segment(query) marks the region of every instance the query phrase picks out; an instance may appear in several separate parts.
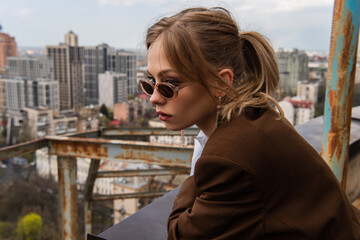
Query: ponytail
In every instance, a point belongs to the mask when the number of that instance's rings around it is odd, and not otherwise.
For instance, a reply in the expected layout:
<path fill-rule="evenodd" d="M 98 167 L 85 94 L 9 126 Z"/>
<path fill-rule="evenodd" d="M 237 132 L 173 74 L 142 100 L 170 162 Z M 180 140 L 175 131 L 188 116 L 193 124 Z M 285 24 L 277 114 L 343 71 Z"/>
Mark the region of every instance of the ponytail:
<path fill-rule="evenodd" d="M 280 114 L 280 118 L 284 116 L 283 111 L 275 99 L 271 97 L 276 91 L 279 81 L 279 73 L 275 54 L 272 48 L 268 42 L 262 35 L 256 32 L 240 32 L 239 35 L 240 62 L 242 66 L 234 69 L 234 81 L 232 86 L 236 93 L 233 97 L 230 93 L 230 99 L 224 103 L 221 113 L 222 118 L 224 119 L 230 120 L 235 113 L 240 114 L 245 107 L 263 107 L 271 109 L 275 111 L 278 110 Z"/>

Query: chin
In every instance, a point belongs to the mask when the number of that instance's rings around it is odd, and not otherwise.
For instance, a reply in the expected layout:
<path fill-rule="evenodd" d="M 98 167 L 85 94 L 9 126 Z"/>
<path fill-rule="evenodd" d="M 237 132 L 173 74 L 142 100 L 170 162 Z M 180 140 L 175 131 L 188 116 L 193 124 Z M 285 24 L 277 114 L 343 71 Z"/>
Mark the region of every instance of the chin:
<path fill-rule="evenodd" d="M 188 127 L 185 126 L 181 126 L 177 125 L 178 126 L 174 125 L 165 123 L 165 128 L 172 131 L 179 131 L 184 129 Z"/>

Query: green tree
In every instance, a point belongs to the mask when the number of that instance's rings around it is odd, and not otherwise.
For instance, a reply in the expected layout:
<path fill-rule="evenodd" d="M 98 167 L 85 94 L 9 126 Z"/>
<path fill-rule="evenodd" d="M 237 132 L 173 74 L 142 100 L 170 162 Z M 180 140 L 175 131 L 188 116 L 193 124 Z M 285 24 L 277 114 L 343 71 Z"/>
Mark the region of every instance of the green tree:
<path fill-rule="evenodd" d="M 42 220 L 41 216 L 35 213 L 30 213 L 26 215 L 18 222 L 17 229 L 17 233 L 20 240 L 36 240 L 40 239 L 40 236 L 42 228 Z"/>
<path fill-rule="evenodd" d="M 21 156 L 27 160 L 27 163 L 31 163 L 34 162 L 35 158 L 36 158 L 35 156 L 35 152 L 31 152 L 33 153 L 27 153 Z"/>
<path fill-rule="evenodd" d="M 14 225 L 8 222 L 4 222 L 0 221 L 0 239 L 11 239 L 11 237 L 13 237 L 14 232 L 14 228 L 16 227 L 12 226 Z"/>
<path fill-rule="evenodd" d="M 149 126 L 148 121 L 148 120 L 144 118 L 141 118 L 137 119 L 136 123 L 136 127 L 141 128 L 145 128 Z"/>
<path fill-rule="evenodd" d="M 100 108 L 100 113 L 102 113 L 105 117 L 106 115 L 107 119 L 110 119 L 110 114 L 108 109 L 105 104 L 102 104 Z"/>

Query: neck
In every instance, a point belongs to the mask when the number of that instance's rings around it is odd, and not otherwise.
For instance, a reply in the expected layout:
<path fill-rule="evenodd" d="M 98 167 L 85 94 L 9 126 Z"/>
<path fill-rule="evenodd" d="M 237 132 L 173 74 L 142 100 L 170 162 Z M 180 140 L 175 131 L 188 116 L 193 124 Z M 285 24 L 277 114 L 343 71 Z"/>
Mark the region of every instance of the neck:
<path fill-rule="evenodd" d="M 204 133 L 207 137 L 210 137 L 213 132 L 215 131 L 217 123 L 217 112 L 215 112 L 215 113 L 208 117 L 210 119 L 205 122 L 196 124 Z"/>

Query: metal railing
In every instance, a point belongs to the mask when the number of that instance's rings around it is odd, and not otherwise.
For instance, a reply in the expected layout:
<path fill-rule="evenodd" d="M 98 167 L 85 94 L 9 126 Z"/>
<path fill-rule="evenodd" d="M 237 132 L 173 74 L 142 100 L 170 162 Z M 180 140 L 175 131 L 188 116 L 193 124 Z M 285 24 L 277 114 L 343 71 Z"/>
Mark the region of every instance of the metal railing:
<path fill-rule="evenodd" d="M 157 197 L 163 195 L 167 191 L 140 192 L 129 194 L 99 195 L 93 196 L 93 189 L 96 178 L 113 177 L 125 177 L 144 176 L 167 175 L 188 174 L 193 150 L 193 146 L 186 146 L 135 141 L 106 139 L 106 138 L 143 137 L 148 137 L 151 135 L 180 135 L 180 132 L 174 132 L 163 129 L 105 129 L 102 130 L 87 132 L 64 136 L 47 137 L 40 139 L 7 147 L 0 149 L 0 161 L 32 152 L 42 148 L 47 147 L 50 155 L 56 155 L 58 164 L 59 214 L 59 222 L 60 226 L 59 239 L 77 239 L 79 226 L 78 227 L 77 184 L 76 178 L 77 168 L 77 157 L 87 158 L 91 159 L 88 175 L 85 185 L 84 191 L 85 211 L 85 234 L 91 231 L 91 202 L 96 201 L 144 197 Z M 154 164 L 165 167 L 162 169 L 129 170 L 119 171 L 99 171 L 99 164 L 102 159 L 112 160 L 127 161 L 138 163 Z M 194 136 L 198 134 L 198 129 L 190 129 L 185 130 L 185 135 L 190 136 Z"/>

